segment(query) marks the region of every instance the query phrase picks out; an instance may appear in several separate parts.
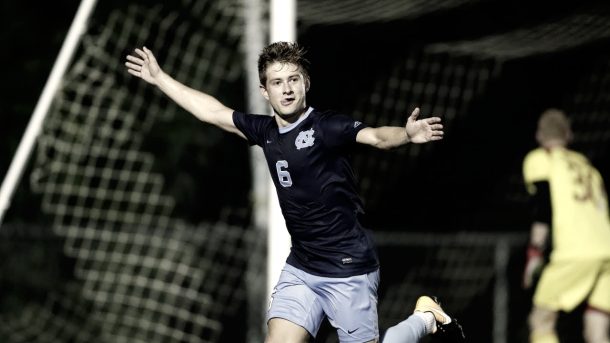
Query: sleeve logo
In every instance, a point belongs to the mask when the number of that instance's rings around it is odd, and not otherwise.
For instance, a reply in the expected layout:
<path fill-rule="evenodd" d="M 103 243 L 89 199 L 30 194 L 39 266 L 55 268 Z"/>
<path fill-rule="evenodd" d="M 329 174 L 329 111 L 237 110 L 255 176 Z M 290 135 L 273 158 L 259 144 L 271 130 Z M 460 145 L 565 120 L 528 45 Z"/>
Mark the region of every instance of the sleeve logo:
<path fill-rule="evenodd" d="M 358 127 L 361 123 L 360 121 L 355 121 L 354 124 L 354 128 Z"/>
<path fill-rule="evenodd" d="M 300 149 L 308 147 L 313 146 L 315 139 L 313 136 L 315 130 L 311 129 L 306 131 L 301 131 L 295 141 L 296 148 L 300 150 Z"/>

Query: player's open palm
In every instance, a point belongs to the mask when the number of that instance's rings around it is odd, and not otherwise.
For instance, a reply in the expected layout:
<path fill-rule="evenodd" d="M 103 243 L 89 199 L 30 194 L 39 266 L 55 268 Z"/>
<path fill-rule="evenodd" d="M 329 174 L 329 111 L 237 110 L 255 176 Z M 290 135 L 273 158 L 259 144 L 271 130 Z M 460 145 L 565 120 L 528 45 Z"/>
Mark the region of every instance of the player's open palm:
<path fill-rule="evenodd" d="M 444 133 L 442 130 L 443 126 L 439 124 L 441 120 L 439 117 L 435 117 L 417 120 L 420 111 L 417 107 L 408 119 L 406 126 L 406 132 L 412 143 L 423 143 L 442 139 Z"/>
<path fill-rule="evenodd" d="M 128 55 L 127 58 L 128 62 L 124 63 L 128 68 L 128 72 L 133 75 L 139 77 L 144 80 L 154 85 L 156 84 L 156 80 L 157 76 L 161 73 L 161 69 L 155 57 L 152 52 L 148 48 L 144 47 L 141 49 L 135 48 L 135 53 L 141 57 L 139 58 L 134 56 Z"/>

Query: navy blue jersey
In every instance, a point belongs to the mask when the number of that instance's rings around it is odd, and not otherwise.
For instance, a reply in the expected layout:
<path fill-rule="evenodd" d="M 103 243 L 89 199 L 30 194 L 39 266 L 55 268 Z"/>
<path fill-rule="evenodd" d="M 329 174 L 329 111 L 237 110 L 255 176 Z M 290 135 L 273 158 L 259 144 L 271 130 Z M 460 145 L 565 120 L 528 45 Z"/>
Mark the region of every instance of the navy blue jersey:
<path fill-rule="evenodd" d="M 356 145 L 356 135 L 366 125 L 334 111 L 317 111 L 310 107 L 298 121 L 284 128 L 279 128 L 274 117 L 267 115 L 252 115 L 234 111 L 233 118 L 235 125 L 247 138 L 250 144 L 262 146 L 277 193 L 279 202 L 292 242 L 291 252 L 286 262 L 313 275 L 331 277 L 345 277 L 367 273 L 379 268 L 378 256 L 370 234 L 358 220 L 359 215 L 364 213 L 362 203 L 357 193 L 355 179 L 351 163 L 350 150 Z"/>

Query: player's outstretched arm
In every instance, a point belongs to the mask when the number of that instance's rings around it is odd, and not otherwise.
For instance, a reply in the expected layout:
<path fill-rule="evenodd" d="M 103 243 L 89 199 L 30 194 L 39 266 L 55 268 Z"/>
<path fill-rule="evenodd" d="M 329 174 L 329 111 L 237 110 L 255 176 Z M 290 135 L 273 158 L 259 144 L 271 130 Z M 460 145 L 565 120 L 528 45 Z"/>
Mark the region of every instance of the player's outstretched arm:
<path fill-rule="evenodd" d="M 400 147 L 410 142 L 419 144 L 442 139 L 443 137 L 442 125 L 440 124 L 441 118 L 435 117 L 417 120 L 420 111 L 417 107 L 408 119 L 405 127 L 390 127 L 366 128 L 361 130 L 358 134 L 356 140 L 360 143 L 366 144 L 383 149 L 391 149 Z"/>
<path fill-rule="evenodd" d="M 195 90 L 184 85 L 163 72 L 158 63 L 152 51 L 145 47 L 142 49 L 135 48 L 135 53 L 139 56 L 134 56 L 128 55 L 126 65 L 129 73 L 144 80 L 149 83 L 156 86 L 179 105 L 202 121 L 215 125 L 227 131 L 235 133 L 245 138 L 244 136 L 235 126 L 232 118 L 233 110 L 220 103 L 216 98 L 202 92 Z"/>

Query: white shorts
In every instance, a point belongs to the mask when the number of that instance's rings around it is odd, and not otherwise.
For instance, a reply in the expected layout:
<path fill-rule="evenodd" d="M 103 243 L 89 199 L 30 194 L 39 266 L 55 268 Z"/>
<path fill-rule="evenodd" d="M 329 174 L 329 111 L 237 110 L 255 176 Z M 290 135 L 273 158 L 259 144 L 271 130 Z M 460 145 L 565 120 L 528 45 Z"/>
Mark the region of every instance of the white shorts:
<path fill-rule="evenodd" d="M 315 337 L 325 316 L 329 319 L 330 324 L 336 329 L 341 343 L 358 343 L 370 341 L 379 337 L 377 305 L 377 291 L 379 283 L 379 270 L 366 274 L 343 278 L 333 278 L 316 276 L 305 272 L 290 265 L 286 264 L 281 273 L 279 281 L 272 294 L 267 317 L 267 322 L 273 318 L 281 318 L 292 322 L 306 329 L 311 335 Z"/>

